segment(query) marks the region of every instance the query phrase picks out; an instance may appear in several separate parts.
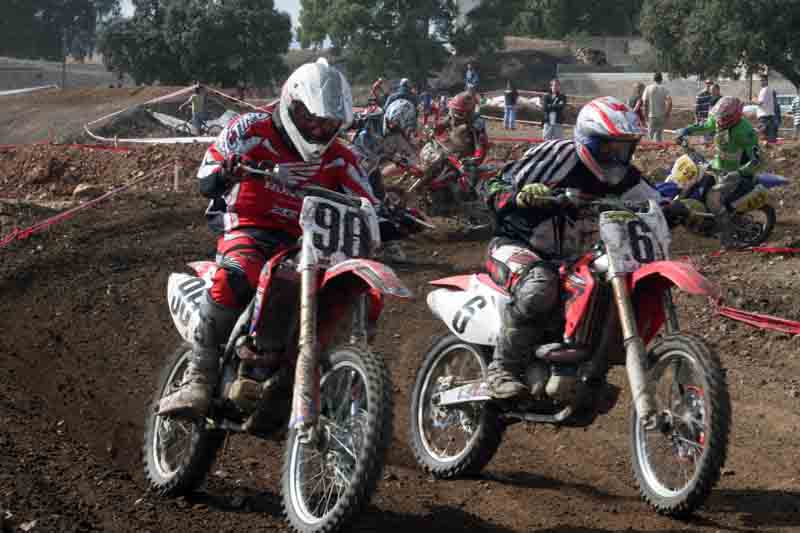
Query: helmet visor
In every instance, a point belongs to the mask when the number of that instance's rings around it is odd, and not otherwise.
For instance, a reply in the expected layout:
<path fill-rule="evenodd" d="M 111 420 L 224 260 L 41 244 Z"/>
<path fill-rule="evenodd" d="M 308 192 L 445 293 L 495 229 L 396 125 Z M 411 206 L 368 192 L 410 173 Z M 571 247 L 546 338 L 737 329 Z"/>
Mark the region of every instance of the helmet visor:
<path fill-rule="evenodd" d="M 630 162 L 635 151 L 639 141 L 601 140 L 593 151 L 593 155 L 601 165 L 609 163 L 620 163 L 626 165 Z"/>
<path fill-rule="evenodd" d="M 307 140 L 311 142 L 322 143 L 327 143 L 338 133 L 342 125 L 342 121 L 338 119 L 314 116 L 300 100 L 294 100 L 289 107 L 289 112 L 293 122 L 302 136 Z"/>

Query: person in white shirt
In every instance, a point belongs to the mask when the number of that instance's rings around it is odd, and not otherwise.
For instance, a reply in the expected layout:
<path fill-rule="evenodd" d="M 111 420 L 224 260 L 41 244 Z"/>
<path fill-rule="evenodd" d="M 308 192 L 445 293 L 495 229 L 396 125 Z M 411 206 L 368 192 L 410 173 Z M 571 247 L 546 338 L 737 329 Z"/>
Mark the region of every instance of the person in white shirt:
<path fill-rule="evenodd" d="M 775 142 L 777 137 L 777 125 L 775 119 L 776 95 L 774 90 L 769 87 L 768 77 L 764 75 L 761 78 L 761 89 L 758 96 L 757 105 L 758 103 L 757 115 L 762 133 L 770 143 Z"/>
<path fill-rule="evenodd" d="M 648 86 L 645 90 L 642 98 L 644 105 L 648 128 L 648 136 L 651 140 L 661 142 L 663 139 L 663 130 L 672 110 L 672 99 L 667 89 L 662 84 L 663 78 L 661 72 L 656 72 L 653 77 L 654 83 Z"/>

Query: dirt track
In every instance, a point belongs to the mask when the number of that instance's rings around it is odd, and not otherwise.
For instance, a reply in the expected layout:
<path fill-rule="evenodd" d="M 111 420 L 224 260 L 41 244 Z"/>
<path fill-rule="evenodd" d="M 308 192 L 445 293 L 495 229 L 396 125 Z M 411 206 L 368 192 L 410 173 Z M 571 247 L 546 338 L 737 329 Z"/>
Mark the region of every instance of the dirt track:
<path fill-rule="evenodd" d="M 278 478 L 281 444 L 237 437 L 213 470 L 205 490 L 187 499 L 163 500 L 145 493 L 139 458 L 143 413 L 163 356 L 178 343 L 165 303 L 166 276 L 191 260 L 213 256 L 213 243 L 203 223 L 204 202 L 192 191 L 176 194 L 159 185 L 130 193 L 0 252 L 0 327 L 7 333 L 0 338 L 0 504 L 17 526 L 37 520 L 31 531 L 284 531 L 279 512 Z M 390 360 L 397 404 L 395 437 L 385 477 L 357 531 L 497 531 L 501 532 L 678 531 L 800 531 L 800 473 L 796 461 L 800 413 L 800 342 L 784 335 L 763 332 L 713 317 L 704 302 L 681 299 L 683 327 L 714 342 L 723 359 L 734 404 L 734 423 L 729 458 L 722 480 L 705 509 L 688 523 L 658 517 L 637 499 L 629 466 L 628 402 L 624 402 L 589 430 L 514 427 L 481 478 L 434 483 L 416 468 L 407 444 L 408 396 L 418 362 L 431 337 L 442 330 L 424 307 L 427 280 L 479 268 L 485 243 L 465 241 L 442 234 L 418 235 L 408 246 L 413 262 L 396 270 L 419 297 L 409 303 L 389 302 L 377 346 Z M 800 257 L 731 254 L 710 258 L 715 243 L 687 237 L 679 230 L 673 255 L 690 255 L 709 277 L 726 288 L 732 306 L 800 319 L 797 294 Z M 90 181 L 108 186 L 126 179 L 137 167 L 152 168 L 156 149 L 124 157 L 111 153 L 73 154 L 72 159 L 88 158 Z M 798 240 L 800 188 L 796 183 L 783 199 L 774 241 L 786 244 Z M 20 225 L 47 214 L 41 209 L 2 203 L 2 215 Z M 0 158 L 0 184 L 18 176 L 18 154 Z M 778 169 L 790 170 L 796 158 L 793 147 L 770 151 Z M 676 157 L 674 153 L 642 154 L 641 163 L 651 170 Z M 49 181 L 21 186 L 19 194 L 46 194 Z M 47 198 L 64 199 L 59 186 Z M 615 370 L 612 379 L 621 386 L 623 376 Z M 57 153 L 44 155 L 61 162 Z"/>

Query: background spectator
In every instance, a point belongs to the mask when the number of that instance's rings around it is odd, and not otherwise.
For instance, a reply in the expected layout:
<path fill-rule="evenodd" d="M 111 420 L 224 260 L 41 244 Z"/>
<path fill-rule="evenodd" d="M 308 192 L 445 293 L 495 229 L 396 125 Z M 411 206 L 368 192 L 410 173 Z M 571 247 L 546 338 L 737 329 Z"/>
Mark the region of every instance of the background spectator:
<path fill-rule="evenodd" d="M 423 125 L 427 125 L 428 120 L 432 111 L 433 103 L 433 98 L 428 90 L 423 90 L 419 96 L 419 100 L 422 112 L 422 121 Z"/>
<path fill-rule="evenodd" d="M 800 139 L 800 87 L 797 90 L 798 93 L 793 100 L 791 109 L 793 117 L 794 133 L 794 139 L 796 140 Z"/>
<path fill-rule="evenodd" d="M 712 87 L 711 93 L 710 108 L 712 108 L 718 102 L 721 97 L 721 89 L 719 83 L 714 83 Z"/>
<path fill-rule="evenodd" d="M 643 125 L 647 123 L 646 122 L 642 97 L 645 87 L 644 83 L 638 81 L 634 86 L 633 93 L 629 99 L 628 102 L 629 107 L 636 113 Z"/>
<path fill-rule="evenodd" d="M 545 140 L 558 139 L 563 138 L 563 130 L 562 125 L 563 111 L 566 105 L 566 96 L 560 92 L 560 84 L 559 80 L 555 79 L 550 82 L 550 93 L 543 98 L 543 108 L 545 115 L 543 126 L 543 136 Z"/>
<path fill-rule="evenodd" d="M 384 80 L 381 76 L 371 85 L 370 97 L 375 99 L 378 105 L 382 105 L 386 97 L 386 92 L 384 86 Z"/>
<path fill-rule="evenodd" d="M 698 124 L 704 123 L 707 119 L 709 110 L 710 110 L 712 96 L 711 91 L 713 84 L 712 80 L 706 78 L 705 83 L 705 89 L 696 95 L 695 112 L 695 117 Z"/>
<path fill-rule="evenodd" d="M 518 97 L 518 92 L 510 80 L 508 80 L 506 89 L 504 93 L 504 129 L 508 129 L 512 130 L 516 129 L 515 125 L 516 117 L 516 108 Z"/>
<path fill-rule="evenodd" d="M 777 135 L 777 130 L 775 117 L 776 97 L 775 91 L 769 87 L 768 76 L 761 76 L 761 83 L 762 87 L 759 93 L 757 102 L 758 106 L 757 115 L 761 131 L 765 136 L 768 142 L 772 143 L 776 141 Z"/>
<path fill-rule="evenodd" d="M 468 63 L 465 75 L 465 86 L 466 90 L 475 93 L 478 91 L 479 77 L 477 70 L 474 69 L 472 64 Z"/>
<path fill-rule="evenodd" d="M 193 135 L 198 135 L 202 134 L 202 124 L 206 119 L 207 115 L 206 110 L 206 88 L 197 81 L 193 90 L 193 94 L 182 104 L 179 106 L 178 111 L 182 110 L 186 105 L 191 105 L 192 118 L 191 119 Z"/>
<path fill-rule="evenodd" d="M 672 99 L 667 89 L 662 85 L 663 79 L 661 72 L 656 72 L 653 77 L 654 83 L 646 87 L 643 96 L 644 107 L 648 125 L 648 135 L 651 140 L 659 142 L 663 141 L 663 130 L 672 110 Z"/>

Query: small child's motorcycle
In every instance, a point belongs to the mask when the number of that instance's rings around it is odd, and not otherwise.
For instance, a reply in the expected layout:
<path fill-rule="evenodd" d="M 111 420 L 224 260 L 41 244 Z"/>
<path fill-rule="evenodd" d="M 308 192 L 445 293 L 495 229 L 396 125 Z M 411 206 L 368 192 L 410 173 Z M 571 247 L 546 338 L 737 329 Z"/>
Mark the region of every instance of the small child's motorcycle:
<path fill-rule="evenodd" d="M 710 164 L 703 155 L 691 148 L 685 140 L 681 145 L 686 153 L 676 160 L 666 180 L 656 184 L 656 188 L 665 199 L 671 200 L 677 197 L 693 212 L 687 228 L 708 238 L 725 234 L 726 245 L 737 247 L 757 246 L 768 239 L 776 222 L 776 211 L 769 202 L 768 189 L 787 185 L 789 180 L 779 175 L 762 173 L 755 176 L 755 183 L 749 186 L 741 180 L 748 178 L 739 178 L 720 181 L 711 171 Z M 742 195 L 732 202 L 735 211 L 728 216 L 721 216 L 727 211 L 720 200 L 738 187 L 742 188 Z"/>

